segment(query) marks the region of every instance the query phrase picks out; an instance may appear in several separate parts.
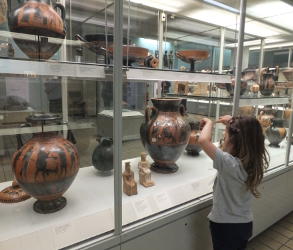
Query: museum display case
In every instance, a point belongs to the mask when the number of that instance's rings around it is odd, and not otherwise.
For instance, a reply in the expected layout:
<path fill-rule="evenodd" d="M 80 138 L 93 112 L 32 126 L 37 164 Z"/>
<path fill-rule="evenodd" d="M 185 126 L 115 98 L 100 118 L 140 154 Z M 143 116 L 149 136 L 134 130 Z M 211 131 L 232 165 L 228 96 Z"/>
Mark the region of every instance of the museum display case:
<path fill-rule="evenodd" d="M 32 249 L 138 249 L 132 243 L 144 233 L 166 227 L 178 219 L 193 213 L 200 217 L 199 227 L 204 227 L 203 232 L 197 232 L 195 245 L 199 249 L 211 249 L 210 237 L 206 233 L 206 216 L 197 211 L 210 208 L 213 184 L 216 174 L 210 159 L 196 143 L 200 134 L 199 122 L 204 116 L 216 121 L 220 116 L 238 114 L 255 115 L 262 124 L 266 138 L 265 144 L 270 156 L 270 165 L 264 181 L 292 170 L 293 153 L 291 149 L 292 133 L 292 45 L 293 30 L 284 21 L 284 17 L 292 17 L 293 4 L 276 0 L 264 4 L 243 1 L 195 1 L 93 0 L 30 1 L 5 0 L 1 2 L 0 33 L 0 164 L 0 248 L 7 249 Z M 225 127 L 218 124 L 214 126 L 213 143 L 219 147 Z M 281 185 L 285 186 L 283 198 L 290 192 L 289 173 Z M 263 231 L 269 220 L 262 219 L 255 232 Z M 170 243 L 163 237 L 152 241 L 165 247 Z M 285 212 L 290 202 L 281 200 L 283 207 L 276 218 Z M 140 249 L 147 249 L 147 244 Z"/>

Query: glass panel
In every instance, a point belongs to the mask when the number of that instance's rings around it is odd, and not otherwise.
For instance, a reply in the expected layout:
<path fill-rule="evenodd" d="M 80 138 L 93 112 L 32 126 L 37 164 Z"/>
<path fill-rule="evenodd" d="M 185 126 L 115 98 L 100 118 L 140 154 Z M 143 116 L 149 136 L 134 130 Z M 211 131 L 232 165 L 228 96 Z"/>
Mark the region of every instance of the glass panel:
<path fill-rule="evenodd" d="M 252 34 L 258 33 L 259 37 L 245 42 L 249 51 L 247 54 L 248 60 L 248 66 L 251 72 L 249 73 L 256 72 L 249 82 L 250 87 L 255 86 L 255 94 L 250 93 L 255 97 L 258 118 L 261 122 L 266 136 L 266 147 L 271 156 L 271 160 L 269 170 L 277 167 L 285 163 L 285 154 L 287 145 L 291 139 L 287 140 L 291 110 L 291 102 L 289 98 L 292 94 L 292 76 L 290 79 L 291 71 L 291 50 L 293 33 L 293 29 L 284 22 L 284 18 L 288 18 L 288 14 L 293 8 L 292 4 L 286 1 L 269 1 L 271 2 L 248 3 L 247 8 L 247 14 L 245 32 Z M 258 74 L 260 66 L 262 73 Z M 263 47 L 260 46 L 263 41 Z M 258 77 L 262 78 L 258 81 Z M 259 88 L 259 93 L 256 89 Z"/>
<path fill-rule="evenodd" d="M 159 1 L 124 1 L 124 23 L 129 22 L 129 30 L 124 30 L 124 35 L 129 36 L 133 44 L 128 49 L 141 48 L 147 49 L 150 57 L 132 63 L 126 73 L 127 99 L 127 109 L 133 111 L 128 114 L 125 109 L 122 116 L 123 140 L 122 146 L 123 166 L 123 190 L 122 199 L 123 225 L 126 225 L 211 193 L 213 187 L 208 183 L 213 180 L 215 173 L 212 169 L 211 161 L 196 143 L 200 119 L 207 116 L 214 121 L 219 115 L 231 114 L 234 88 L 228 93 L 226 89 L 226 84 L 231 86 L 231 79 L 234 73 L 238 36 L 236 23 L 239 3 L 229 7 L 234 7 L 233 11 L 223 9 L 205 1 L 190 1 L 186 0 L 181 2 Z M 216 126 L 214 137 L 214 141 L 217 146 L 224 130 L 224 126 Z M 219 21 L 226 14 L 224 28 L 219 28 Z M 191 128 L 193 142 L 187 147 Z M 163 3 L 164 11 L 160 10 Z M 221 45 L 221 35 L 224 41 Z M 131 137 L 127 135 L 131 130 Z"/>
<path fill-rule="evenodd" d="M 1 202 L 0 213 L 4 216 L 0 227 L 0 249 L 23 249 L 23 243 L 29 240 L 34 249 L 60 249 L 106 233 L 112 234 L 114 230 L 113 212 L 114 208 L 113 139 L 113 92 L 112 71 L 107 71 L 107 80 L 105 76 L 105 47 L 105 33 L 108 33 L 108 47 L 113 44 L 113 29 L 114 5 L 109 0 L 106 7 L 104 1 L 79 1 L 71 0 L 58 2 L 42 1 L 24 1 L 20 4 L 14 0 L 7 0 L 7 18 L 0 18 L 0 130 L 0 191 L 9 186 L 11 191 L 1 193 Z M 17 195 L 23 194 L 24 190 L 33 197 L 25 201 Z M 109 69 L 113 57 L 109 52 Z M 16 187 L 17 181 L 23 189 Z M 16 182 L 12 183 L 15 175 Z"/>

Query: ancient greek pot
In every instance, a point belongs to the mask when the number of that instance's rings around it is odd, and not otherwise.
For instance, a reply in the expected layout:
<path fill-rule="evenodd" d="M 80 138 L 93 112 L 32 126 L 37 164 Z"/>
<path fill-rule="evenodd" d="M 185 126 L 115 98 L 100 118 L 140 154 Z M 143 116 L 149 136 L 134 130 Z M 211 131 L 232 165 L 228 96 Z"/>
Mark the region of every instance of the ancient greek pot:
<path fill-rule="evenodd" d="M 97 139 L 99 141 L 99 145 L 94 149 L 92 156 L 92 163 L 95 168 L 100 171 L 109 171 L 113 169 L 113 139 L 108 137 L 101 137 L 103 138 Z"/>
<path fill-rule="evenodd" d="M 144 60 L 144 66 L 147 67 L 152 68 L 156 68 L 158 67 L 158 63 L 159 63 L 158 59 L 152 55 L 147 56 Z"/>
<path fill-rule="evenodd" d="M 286 136 L 287 132 L 285 128 L 283 126 L 283 119 L 277 118 L 273 118 L 272 120 L 271 118 L 271 123 L 270 125 L 265 131 L 266 136 L 270 143 L 269 146 L 274 147 L 280 147 L 278 144 L 284 140 Z"/>
<path fill-rule="evenodd" d="M 63 5 L 59 3 L 55 3 L 52 5 L 50 0 L 20 0 L 20 6 L 15 9 L 9 14 L 8 25 L 11 32 L 19 33 L 23 35 L 12 35 L 13 39 L 20 49 L 31 59 L 50 59 L 59 49 L 61 47 L 66 34 L 65 15 L 65 9 Z M 56 11 L 58 7 L 61 11 L 61 18 Z"/>
<path fill-rule="evenodd" d="M 196 156 L 198 156 L 200 151 L 202 151 L 202 149 L 199 144 L 198 141 L 200 134 L 200 122 L 196 121 L 189 121 L 189 124 L 191 128 L 191 133 L 189 141 L 187 146 L 185 149 L 189 155 Z"/>
<path fill-rule="evenodd" d="M 146 150 L 154 161 L 151 165 L 151 169 L 156 172 L 163 173 L 173 173 L 177 171 L 178 167 L 175 162 L 178 160 L 185 148 L 189 140 L 191 130 L 190 126 L 185 118 L 185 111 L 184 106 L 180 103 L 182 98 L 152 98 L 153 106 L 147 107 L 145 111 L 145 119 L 140 128 L 140 134 L 142 143 Z"/>
<path fill-rule="evenodd" d="M 225 83 L 226 90 L 227 90 L 230 95 L 230 96 L 234 96 L 235 80 L 235 78 L 232 78 L 231 81 L 231 83 Z M 243 95 L 247 89 L 247 85 L 248 87 L 247 81 L 245 81 L 242 79 L 241 78 L 240 91 L 240 95 Z"/>
<path fill-rule="evenodd" d="M 28 194 L 37 199 L 33 206 L 34 211 L 41 213 L 52 213 L 60 210 L 65 207 L 67 202 L 63 195 L 73 182 L 79 170 L 80 164 L 79 154 L 75 146 L 69 141 L 58 136 L 56 132 L 41 132 L 33 134 L 33 137 L 28 141 L 18 150 L 14 154 L 12 160 L 12 169 L 16 179 L 19 184 Z M 42 122 L 42 131 L 44 131 L 43 124 L 46 122 L 52 122 L 59 121 L 62 116 L 58 115 L 41 114 L 39 115 L 31 115 L 26 118 L 27 122 L 36 123 Z M 17 140 L 21 140 L 19 134 Z"/>
<path fill-rule="evenodd" d="M 257 117 L 257 119 L 260 123 L 263 129 L 264 134 L 265 133 L 265 129 L 270 126 L 271 122 L 271 119 L 276 118 L 273 115 L 273 109 L 271 108 L 264 108 L 259 110 L 261 111 L 260 113 Z"/>
<path fill-rule="evenodd" d="M 260 72 L 260 82 L 259 86 L 260 86 L 259 90 L 262 95 L 265 96 L 269 96 L 273 93 L 275 86 L 275 82 L 277 82 L 278 78 L 278 66 L 277 66 L 273 69 L 267 68 L 263 68 Z"/>
<path fill-rule="evenodd" d="M 177 57 L 181 60 L 186 63 L 191 63 L 190 72 L 194 72 L 194 64 L 197 63 L 201 62 L 204 60 L 208 59 L 210 55 L 209 52 L 210 51 L 200 50 L 182 50 L 175 53 L 176 57 Z"/>

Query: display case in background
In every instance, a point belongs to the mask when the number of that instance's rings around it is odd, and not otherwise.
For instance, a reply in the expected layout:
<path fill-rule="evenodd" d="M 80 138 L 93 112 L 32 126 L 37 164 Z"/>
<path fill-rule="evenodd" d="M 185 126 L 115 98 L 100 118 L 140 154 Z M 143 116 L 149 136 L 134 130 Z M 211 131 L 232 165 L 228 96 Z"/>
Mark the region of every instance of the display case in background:
<path fill-rule="evenodd" d="M 37 190 L 46 190 L 52 196 L 34 195 L 44 207 L 38 211 L 35 198 L 11 204 L 12 198 L 23 191 L 11 188 L 7 198 L 0 205 L 0 248 L 7 249 L 55 249 L 127 249 L 168 248 L 205 249 L 212 249 L 206 216 L 211 206 L 213 181 L 216 173 L 209 158 L 197 145 L 198 123 L 203 116 L 214 120 L 223 115 L 240 113 L 257 116 L 271 132 L 266 140 L 266 147 L 271 157 L 270 166 L 263 183 L 263 198 L 254 202 L 256 235 L 290 211 L 292 157 L 291 148 L 291 99 L 292 91 L 291 50 L 292 30 L 284 20 L 291 17 L 292 4 L 278 0 L 260 3 L 241 1 L 106 1 L 72 1 L 50 2 L 26 1 L 21 4 L 13 0 L 3 1 L 2 13 L 7 13 L 7 18 L 0 19 L 0 174 L 0 190 L 11 186 L 14 178 L 25 187 L 28 182 Z M 70 142 L 41 144 L 40 148 L 20 148 L 20 141 L 24 142 L 44 133 L 55 138 L 54 132 Z M 218 147 L 224 130 L 224 126 L 216 125 L 213 140 Z M 44 125 L 39 124 L 43 114 L 51 114 L 56 121 L 52 123 L 46 120 Z M 67 189 L 63 195 L 67 203 L 54 197 L 65 191 L 60 187 Z M 281 143 L 274 140 L 282 129 Z M 272 121 L 270 115 L 284 120 Z M 239 95 L 233 90 L 239 85 Z M 279 211 L 273 208 L 278 201 Z M 189 143 L 192 150 L 184 150 Z M 62 119 L 58 118 L 55 114 L 62 114 Z M 20 126 L 30 122 L 32 126 Z M 276 143 L 280 147 L 269 147 Z"/>

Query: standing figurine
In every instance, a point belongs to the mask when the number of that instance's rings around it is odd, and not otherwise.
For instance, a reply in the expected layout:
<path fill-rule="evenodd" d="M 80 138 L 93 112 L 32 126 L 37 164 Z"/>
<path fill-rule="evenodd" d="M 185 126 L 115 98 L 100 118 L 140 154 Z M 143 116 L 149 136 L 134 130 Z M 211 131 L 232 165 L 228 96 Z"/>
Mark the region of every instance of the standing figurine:
<path fill-rule="evenodd" d="M 151 180 L 151 174 L 150 165 L 148 161 L 146 159 L 146 152 L 142 152 L 141 155 L 141 162 L 140 160 L 138 164 L 139 174 L 139 183 L 145 187 L 150 187 L 156 184 Z"/>
<path fill-rule="evenodd" d="M 138 194 L 137 193 L 137 184 L 135 180 L 134 179 L 134 173 L 131 169 L 130 162 L 125 162 L 125 170 L 123 174 L 122 173 L 123 181 L 123 192 L 129 196 Z"/>
<path fill-rule="evenodd" d="M 168 57 L 169 63 L 169 69 L 172 69 L 173 67 L 173 62 L 174 58 L 173 54 L 173 50 L 171 50 L 169 54 L 169 59 Z"/>
<path fill-rule="evenodd" d="M 164 67 L 167 68 L 168 68 L 168 60 L 167 51 L 166 49 L 164 56 L 163 57 Z"/>

